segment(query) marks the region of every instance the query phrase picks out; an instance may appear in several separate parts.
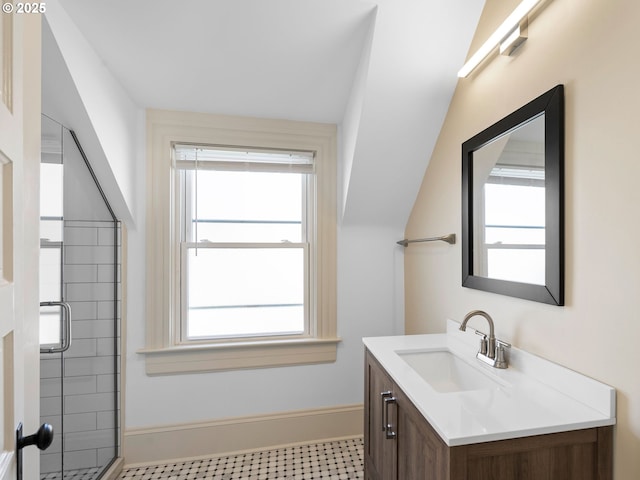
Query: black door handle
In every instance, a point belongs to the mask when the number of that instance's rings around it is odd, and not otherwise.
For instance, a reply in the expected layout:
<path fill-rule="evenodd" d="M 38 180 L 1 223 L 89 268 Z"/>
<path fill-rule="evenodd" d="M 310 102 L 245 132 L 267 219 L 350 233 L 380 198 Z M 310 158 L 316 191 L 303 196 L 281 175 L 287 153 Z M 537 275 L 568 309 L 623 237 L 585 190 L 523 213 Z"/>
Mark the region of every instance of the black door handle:
<path fill-rule="evenodd" d="M 49 423 L 42 424 L 36 433 L 23 438 L 23 427 L 22 423 L 19 423 L 16 433 L 16 446 L 17 468 L 17 480 L 22 480 L 22 449 L 27 446 L 36 445 L 41 450 L 45 450 L 51 445 L 54 435 L 53 428 Z"/>

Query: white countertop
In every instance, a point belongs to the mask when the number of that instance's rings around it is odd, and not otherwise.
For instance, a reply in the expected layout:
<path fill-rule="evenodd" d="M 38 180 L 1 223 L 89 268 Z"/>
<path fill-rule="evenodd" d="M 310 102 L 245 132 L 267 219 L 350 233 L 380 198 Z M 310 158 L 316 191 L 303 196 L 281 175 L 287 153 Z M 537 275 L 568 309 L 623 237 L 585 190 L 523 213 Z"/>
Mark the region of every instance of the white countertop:
<path fill-rule="evenodd" d="M 447 334 L 414 335 L 364 338 L 363 343 L 447 444 L 454 446 L 611 425 L 615 424 L 615 389 L 576 372 L 513 347 L 508 351 L 509 367 L 503 370 L 494 368 L 475 358 L 480 340 L 471 327 L 465 332 L 458 331 L 459 323 L 447 320 Z M 432 388 L 398 353 L 447 350 L 494 380 L 496 384 L 487 389 L 441 393 Z"/>

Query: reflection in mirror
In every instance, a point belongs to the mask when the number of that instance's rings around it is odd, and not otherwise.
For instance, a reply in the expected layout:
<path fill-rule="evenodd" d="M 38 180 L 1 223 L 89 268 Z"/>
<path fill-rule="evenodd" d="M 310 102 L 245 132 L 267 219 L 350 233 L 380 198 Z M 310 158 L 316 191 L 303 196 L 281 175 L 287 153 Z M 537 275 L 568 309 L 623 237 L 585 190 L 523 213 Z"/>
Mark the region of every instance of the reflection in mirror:
<path fill-rule="evenodd" d="M 556 305 L 564 305 L 564 86 L 558 85 L 469 139 L 462 144 L 462 285 L 466 287 Z"/>
<path fill-rule="evenodd" d="M 478 276 L 544 285 L 545 281 L 545 200 L 544 141 L 544 113 L 474 152 L 473 190 L 474 194 L 474 271 Z"/>

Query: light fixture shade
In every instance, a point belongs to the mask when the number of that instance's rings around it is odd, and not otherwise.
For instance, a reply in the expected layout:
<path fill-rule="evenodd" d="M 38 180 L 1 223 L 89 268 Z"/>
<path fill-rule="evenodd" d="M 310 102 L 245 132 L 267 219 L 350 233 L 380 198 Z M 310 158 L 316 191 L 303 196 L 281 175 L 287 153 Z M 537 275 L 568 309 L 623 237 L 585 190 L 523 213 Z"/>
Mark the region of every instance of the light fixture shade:
<path fill-rule="evenodd" d="M 514 29 L 519 26 L 521 22 L 536 6 L 544 0 L 523 0 L 507 18 L 493 33 L 485 43 L 475 52 L 458 72 L 458 77 L 463 78 L 468 75 L 500 44 L 509 36 Z"/>

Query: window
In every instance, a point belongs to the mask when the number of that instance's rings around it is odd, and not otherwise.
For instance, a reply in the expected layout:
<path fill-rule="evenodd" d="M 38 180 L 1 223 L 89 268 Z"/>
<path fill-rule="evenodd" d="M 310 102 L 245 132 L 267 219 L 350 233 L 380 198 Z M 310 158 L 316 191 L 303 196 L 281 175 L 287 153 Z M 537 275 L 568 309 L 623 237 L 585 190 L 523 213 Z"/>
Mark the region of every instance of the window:
<path fill-rule="evenodd" d="M 145 355 L 148 375 L 327 362 L 335 361 L 337 345 L 335 305 L 336 171 L 336 127 L 332 125 L 159 111 L 148 111 L 147 273 L 147 347 L 139 352 Z"/>
<path fill-rule="evenodd" d="M 183 145 L 176 145 L 174 149 L 180 213 L 179 232 L 181 296 L 180 321 L 182 342 L 250 337 L 283 336 L 309 336 L 309 255 L 315 199 L 313 184 L 314 157 L 312 152 L 272 152 Z"/>
<path fill-rule="evenodd" d="M 504 166 L 495 166 L 492 171 L 484 187 L 484 209 L 485 229 L 484 236 L 486 253 L 487 273 L 490 278 L 512 280 L 541 285 L 545 285 L 545 197 L 544 168 Z"/>
<path fill-rule="evenodd" d="M 41 171 L 40 194 L 40 257 L 39 262 L 40 282 L 39 289 L 41 302 L 61 302 L 62 285 L 63 213 L 63 165 L 59 158 L 44 155 L 40 167 Z M 62 319 L 62 309 L 58 306 L 41 306 L 40 311 L 40 348 L 60 347 Z"/>

